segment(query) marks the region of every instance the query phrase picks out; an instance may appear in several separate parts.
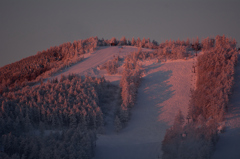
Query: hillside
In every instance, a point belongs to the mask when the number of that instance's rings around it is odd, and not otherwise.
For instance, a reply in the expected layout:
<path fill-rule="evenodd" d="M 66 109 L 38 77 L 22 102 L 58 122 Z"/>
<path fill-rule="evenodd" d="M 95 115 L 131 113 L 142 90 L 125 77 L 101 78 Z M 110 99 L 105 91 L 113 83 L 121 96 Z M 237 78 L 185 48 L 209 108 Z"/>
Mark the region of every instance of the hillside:
<path fill-rule="evenodd" d="M 138 50 L 138 48 L 133 46 L 122 46 L 124 47 L 118 46 L 110 46 L 112 47 L 107 46 L 104 46 L 100 47 L 95 51 L 84 55 L 84 60 L 74 65 L 69 68 L 65 69 L 61 72 L 51 77 L 54 78 L 60 78 L 62 74 L 63 75 L 74 74 L 78 74 L 82 76 L 89 75 L 87 76 L 98 77 L 104 76 L 105 78 L 111 82 L 114 81 L 119 81 L 121 77 L 119 74 L 112 75 L 108 75 L 106 71 L 97 69 L 97 66 L 99 66 L 110 60 L 111 60 L 115 57 L 119 56 L 122 57 L 127 55 L 133 52 Z M 143 51 L 153 51 L 150 49 L 143 49 Z"/>
<path fill-rule="evenodd" d="M 192 82 L 191 81 L 193 78 L 192 67 L 194 59 L 188 60 L 180 60 L 156 63 L 158 62 L 155 60 L 148 60 L 141 63 L 145 71 L 142 83 L 139 89 L 139 93 L 137 99 L 136 104 L 132 111 L 131 119 L 126 128 L 118 133 L 114 132 L 114 127 L 110 122 L 105 135 L 98 135 L 98 137 L 95 158 L 100 159 L 124 158 L 128 159 L 135 158 L 140 158 L 144 159 L 149 157 L 153 158 L 161 155 L 161 142 L 163 139 L 166 129 L 173 124 L 174 117 L 177 113 L 179 109 L 182 110 L 185 116 L 187 115 L 187 109 Z M 74 73 L 75 74 L 99 77 L 103 76 L 115 84 L 120 82 L 121 75 L 109 75 L 104 71 L 98 70 L 97 66 L 101 65 L 109 60 L 113 59 L 113 56 L 125 56 L 139 49 L 137 47 L 127 46 L 122 47 L 116 46 L 110 47 L 101 47 L 96 51 L 90 54 L 87 54 L 85 59 L 81 62 L 65 70 L 52 78 L 60 78 L 62 74 L 66 75 Z M 152 51 L 148 49 L 143 49 L 143 51 Z"/>
<path fill-rule="evenodd" d="M 141 86 L 140 86 L 136 104 L 132 111 L 131 119 L 125 129 L 118 133 L 112 131 L 106 132 L 106 134 L 98 136 L 95 159 L 113 159 L 111 158 L 119 159 L 123 158 L 127 159 L 138 158 L 138 159 L 155 158 L 162 156 L 161 149 L 161 141 L 163 140 L 166 129 L 172 125 L 175 116 L 180 108 L 186 116 L 187 112 L 187 109 L 191 84 L 191 75 L 193 60 L 183 61 L 185 60 L 178 60 L 165 63 L 144 62 L 144 67 L 146 71 L 146 74 L 143 78 Z"/>
<path fill-rule="evenodd" d="M 7 158 L 79 158 L 83 159 L 142 158 L 164 158 L 164 159 L 193 157 L 198 158 L 210 158 L 216 145 L 217 150 L 213 157 L 221 156 L 222 149 L 231 150 L 228 148 L 236 144 L 238 137 L 234 141 L 231 135 L 238 135 L 239 126 L 238 95 L 239 65 L 234 69 L 237 63 L 236 41 L 222 36 L 218 36 L 214 39 L 206 38 L 200 43 L 198 38 L 192 41 L 167 41 L 158 45 L 158 43 L 149 39 L 137 40 L 133 38 L 131 42 L 124 37 L 119 41 L 114 38 L 110 40 L 101 40 L 96 37 L 63 44 L 40 52 L 36 55 L 1 68 L 0 93 L 0 157 Z M 227 129 L 225 134 L 221 134 L 224 129 L 224 122 L 226 122 Z M 236 90 L 232 92 L 234 79 Z M 240 155 L 234 150 L 233 156 Z M 32 59 L 36 63 L 31 63 Z"/>

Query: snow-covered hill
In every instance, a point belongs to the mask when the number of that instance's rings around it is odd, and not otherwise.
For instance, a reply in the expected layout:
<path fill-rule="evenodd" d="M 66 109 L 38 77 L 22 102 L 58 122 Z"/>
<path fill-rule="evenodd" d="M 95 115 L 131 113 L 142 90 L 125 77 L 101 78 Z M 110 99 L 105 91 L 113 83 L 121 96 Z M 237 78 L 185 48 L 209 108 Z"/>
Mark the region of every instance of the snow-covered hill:
<path fill-rule="evenodd" d="M 129 159 L 135 158 L 142 159 L 147 159 L 145 158 L 153 159 L 161 156 L 161 142 L 164 137 L 166 129 L 172 125 L 175 116 L 180 108 L 186 116 L 189 97 L 189 93 L 191 82 L 191 72 L 192 60 L 186 61 L 178 61 L 163 63 L 158 63 L 146 64 L 146 74 L 139 89 L 137 103 L 133 109 L 131 119 L 126 128 L 119 133 L 112 133 L 98 136 L 95 159 L 122 159 L 120 158 Z"/>
<path fill-rule="evenodd" d="M 142 63 L 146 72 L 138 92 L 137 103 L 133 109 L 131 118 L 126 128 L 118 133 L 115 133 L 112 128 L 103 135 L 98 135 L 95 159 L 116 159 L 125 158 L 123 159 L 142 158 L 144 159 L 149 158 L 157 158 L 161 156 L 161 141 L 163 140 L 166 129 L 172 125 L 175 116 L 180 108 L 186 117 L 189 98 L 190 89 L 193 82 L 191 81 L 193 77 L 192 67 L 194 59 L 189 60 L 184 60 L 168 61 L 163 63 L 159 63 L 155 60 L 149 60 Z M 116 56 L 123 56 L 139 49 L 136 47 L 127 46 L 122 48 L 117 46 L 114 47 L 101 47 L 96 51 L 86 56 L 86 58 L 81 62 L 71 67 L 63 72 L 64 76 L 73 73 L 83 75 L 96 76 L 100 76 L 104 75 L 106 79 L 112 82 L 120 80 L 121 76 L 120 74 L 114 75 L 107 75 L 105 71 L 99 71 L 96 66 L 100 65 Z M 146 49 L 144 51 L 150 51 L 152 50 Z M 62 74 L 58 74 L 58 79 Z"/>

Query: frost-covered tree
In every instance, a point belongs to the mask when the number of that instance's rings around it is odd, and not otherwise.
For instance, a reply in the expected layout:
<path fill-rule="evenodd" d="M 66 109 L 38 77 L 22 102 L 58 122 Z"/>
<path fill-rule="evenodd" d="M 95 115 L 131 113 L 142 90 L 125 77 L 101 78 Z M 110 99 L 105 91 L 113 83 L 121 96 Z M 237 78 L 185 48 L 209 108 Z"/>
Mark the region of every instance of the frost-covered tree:
<path fill-rule="evenodd" d="M 113 37 L 110 41 L 110 43 L 115 43 L 115 45 L 117 41 L 115 37 Z"/>
<path fill-rule="evenodd" d="M 123 36 L 120 41 L 121 41 L 122 46 L 123 45 L 127 45 L 127 41 L 125 37 L 126 36 Z"/>
<path fill-rule="evenodd" d="M 20 156 L 24 156 L 27 158 L 45 158 L 49 157 L 53 158 L 57 158 L 60 156 L 53 153 L 59 150 L 66 153 L 59 155 L 68 158 L 73 154 L 77 158 L 84 156 L 90 159 L 93 154 L 94 143 L 96 139 L 95 135 L 97 131 L 103 130 L 104 119 L 104 115 L 101 108 L 105 106 L 107 97 L 111 97 L 115 94 L 111 94 L 111 85 L 104 80 L 104 78 L 97 78 L 87 77 L 83 78 L 76 75 L 70 75 L 66 77 L 62 76 L 60 81 L 54 79 L 43 84 L 30 87 L 28 86 L 13 92 L 5 92 L 5 96 L 0 96 L 0 117 L 0 141 L 7 141 L 3 144 L 5 156 L 12 156 L 14 153 Z M 11 138 L 12 141 L 16 141 L 16 144 L 8 144 Z M 65 149 L 69 147 L 76 147 L 70 151 Z M 68 143 L 71 141 L 71 137 L 73 137 L 75 142 Z M 79 125 L 81 126 L 81 131 L 77 130 Z M 58 145 L 65 145 L 62 147 L 58 147 Z M 49 129 L 53 132 L 49 134 Z M 76 137 L 77 133 L 81 136 Z M 80 140 L 85 137 L 84 141 Z M 40 98 L 42 102 L 38 102 Z M 68 131 L 67 135 L 64 131 Z M 63 133 L 56 134 L 61 131 Z"/>
<path fill-rule="evenodd" d="M 141 47 L 145 47 L 146 43 L 146 41 L 145 37 L 144 37 L 141 42 Z"/>
<path fill-rule="evenodd" d="M 114 121 L 115 131 L 118 132 L 122 129 L 122 124 L 118 116 L 116 116 Z"/>
<path fill-rule="evenodd" d="M 136 46 L 138 47 L 142 46 L 141 43 L 141 39 L 138 37 L 136 41 Z"/>
<path fill-rule="evenodd" d="M 183 126 L 184 122 L 184 117 L 180 109 L 175 117 L 173 126 L 177 128 L 178 127 L 179 127 Z"/>
<path fill-rule="evenodd" d="M 132 46 L 135 46 L 136 42 L 133 36 L 131 43 Z"/>

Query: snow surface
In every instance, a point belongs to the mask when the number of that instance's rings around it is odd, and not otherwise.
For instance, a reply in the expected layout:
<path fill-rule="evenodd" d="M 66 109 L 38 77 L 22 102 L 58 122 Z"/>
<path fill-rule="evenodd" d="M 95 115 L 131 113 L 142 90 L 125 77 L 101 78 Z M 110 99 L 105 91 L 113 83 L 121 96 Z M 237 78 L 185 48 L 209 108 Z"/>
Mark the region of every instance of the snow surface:
<path fill-rule="evenodd" d="M 166 129 L 172 125 L 175 116 L 180 108 L 185 116 L 187 114 L 187 110 L 189 98 L 189 92 L 191 85 L 192 60 L 186 61 L 177 60 L 172 62 L 147 64 L 149 63 L 147 61 L 145 66 L 146 74 L 139 89 L 137 103 L 132 110 L 132 115 L 127 127 L 123 129 L 120 133 L 107 133 L 104 135 L 99 135 L 97 140 L 96 155 L 95 159 L 131 159 L 135 158 L 140 159 L 154 159 L 161 158 L 162 154 L 161 149 L 161 143 L 164 137 Z"/>
<path fill-rule="evenodd" d="M 110 46 L 112 47 L 106 46 L 108 47 L 100 47 L 95 51 L 84 55 L 84 60 L 79 62 L 80 63 L 75 64 L 62 72 L 59 73 L 54 76 L 53 77 L 53 78 L 57 77 L 59 79 L 61 76 L 61 74 L 66 75 L 66 76 L 73 73 L 76 74 L 83 75 L 87 75 L 96 77 L 100 77 L 103 75 L 104 75 L 106 79 L 110 81 L 110 82 L 120 80 L 121 78 L 122 77 L 117 74 L 115 75 L 110 75 L 110 76 L 106 74 L 106 71 L 101 71 L 97 69 L 97 66 L 99 66 L 110 60 L 114 58 L 113 56 L 118 56 L 122 57 L 126 55 L 132 53 L 130 52 L 138 51 L 138 49 L 137 47 L 129 46 Z M 144 51 L 153 51 L 150 49 L 141 49 Z"/>
<path fill-rule="evenodd" d="M 240 97 L 240 64 L 239 62 L 235 69 L 235 84 L 233 87 L 233 93 L 231 97 L 230 97 L 228 114 L 227 112 L 226 117 L 226 130 L 227 131 L 222 134 L 220 134 L 220 138 L 216 146 L 216 150 L 213 155 L 211 159 L 227 159 L 225 158 L 234 159 L 240 159 Z"/>
<path fill-rule="evenodd" d="M 137 103 L 131 111 L 132 113 L 131 118 L 126 127 L 118 133 L 114 132 L 113 124 L 109 124 L 112 128 L 107 128 L 104 135 L 98 135 L 95 158 L 93 159 L 131 159 L 135 158 L 140 159 L 154 159 L 161 158 L 162 154 L 161 149 L 161 143 L 164 137 L 167 128 L 169 128 L 173 123 L 174 117 L 180 108 L 183 113 L 186 117 L 189 98 L 190 89 L 193 83 L 192 78 L 196 75 L 192 73 L 192 67 L 194 59 L 189 60 L 183 60 L 169 61 L 162 63 L 157 63 L 156 60 L 149 60 L 142 63 L 145 70 L 145 75 L 143 78 L 141 86 L 138 90 Z M 113 47 L 101 47 L 90 55 L 83 61 L 71 67 L 62 73 L 66 75 L 73 73 L 76 73 L 81 75 L 100 76 L 104 75 L 106 79 L 112 82 L 119 82 L 121 75 L 118 74 L 109 76 L 103 71 L 98 71 L 97 66 L 113 58 L 113 55 L 118 55 L 123 56 L 137 50 L 139 48 L 127 46 L 122 49 L 117 46 Z M 61 77 L 59 73 L 56 77 Z"/>

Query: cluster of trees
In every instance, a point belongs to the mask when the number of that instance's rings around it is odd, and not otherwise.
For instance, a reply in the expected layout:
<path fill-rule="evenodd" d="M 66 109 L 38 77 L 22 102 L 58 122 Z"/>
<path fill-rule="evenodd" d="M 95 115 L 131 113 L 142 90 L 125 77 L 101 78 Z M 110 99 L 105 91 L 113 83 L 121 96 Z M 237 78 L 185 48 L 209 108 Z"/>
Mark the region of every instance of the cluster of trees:
<path fill-rule="evenodd" d="M 195 121 L 200 114 L 206 119 L 210 117 L 215 119 L 218 121 L 222 121 L 224 118 L 224 114 L 227 110 L 227 106 L 232 89 L 234 77 L 234 66 L 237 61 L 237 55 L 238 53 L 236 49 L 236 45 L 231 41 L 227 38 L 223 36 L 224 37 L 217 36 L 216 39 L 215 47 L 208 50 L 203 55 L 198 57 L 197 66 L 197 80 L 196 85 L 197 89 L 192 92 L 192 99 L 189 106 L 189 116 Z"/>
<path fill-rule="evenodd" d="M 141 66 L 137 63 L 138 58 L 134 58 L 134 53 L 132 53 L 125 58 L 125 62 L 124 64 L 125 66 L 123 71 L 122 76 L 120 83 L 120 90 L 121 88 L 120 95 L 120 103 L 116 113 L 114 124 L 115 124 L 115 129 L 117 132 L 121 130 L 126 124 L 130 117 L 130 110 L 134 105 L 136 100 L 137 94 L 137 90 L 140 85 L 141 81 L 142 74 L 142 70 Z"/>
<path fill-rule="evenodd" d="M 65 67 L 82 60 L 81 55 L 90 51 L 97 47 L 98 38 L 94 37 L 84 40 L 75 41 L 72 43 L 68 42 L 51 48 L 37 53 L 36 55 L 28 57 L 14 63 L 5 66 L 0 68 L 0 94 L 7 88 L 14 87 L 17 85 L 25 85 L 28 81 L 32 81 L 36 79 L 41 75 L 42 77 L 45 73 L 45 76 L 50 75 Z"/>
<path fill-rule="evenodd" d="M 106 100 L 111 94 L 109 91 L 111 85 L 103 78 L 96 78 L 88 77 L 82 78 L 76 75 L 70 75 L 68 76 L 62 76 L 60 80 L 54 79 L 45 83 L 32 87 L 27 86 L 15 92 L 4 92 L 0 97 L 0 147 L 3 146 L 4 151 L 4 155 L 10 158 L 50 158 L 91 158 L 93 155 L 93 148 L 95 147 L 96 133 L 103 128 L 104 122 L 104 115 L 101 108 L 105 106 Z M 48 135 L 50 130 L 56 132 Z"/>
<path fill-rule="evenodd" d="M 169 59 L 172 60 L 181 59 L 185 59 L 193 57 L 193 51 L 198 51 L 202 49 L 202 45 L 199 43 L 199 39 L 197 37 L 196 40 L 194 38 L 191 43 L 189 39 L 188 39 L 185 41 L 179 41 L 181 40 L 173 41 L 169 41 L 167 40 L 166 42 L 159 45 L 158 50 L 157 49 L 154 53 L 154 56 L 161 61 L 163 60 L 165 61 Z"/>
<path fill-rule="evenodd" d="M 138 61 L 141 60 L 146 60 L 140 57 L 144 56 L 144 57 L 149 53 L 147 52 L 142 52 L 140 48 L 137 52 L 134 52 L 129 55 L 126 56 L 124 60 L 124 69 L 126 70 L 130 69 L 128 70 L 133 70 L 137 68 L 138 67 L 139 67 Z"/>
<path fill-rule="evenodd" d="M 131 56 L 134 56 L 135 59 L 143 60 L 150 59 L 156 59 L 159 61 L 175 60 L 180 59 L 186 59 L 190 58 L 194 56 L 194 51 L 197 51 L 201 50 L 202 49 L 202 45 L 199 42 L 198 38 L 192 42 L 190 42 L 189 38 L 186 42 L 184 41 L 176 40 L 178 41 L 167 41 L 158 45 L 154 51 L 150 52 L 145 52 L 141 50 L 141 46 L 137 45 L 135 45 L 139 47 L 139 49 L 138 51 L 133 53 Z M 199 46 L 200 47 L 196 50 L 195 47 L 195 46 Z"/>
<path fill-rule="evenodd" d="M 182 40 L 182 41 L 178 39 L 179 40 L 173 41 L 175 40 L 167 40 L 164 42 L 160 44 L 159 45 L 160 48 L 169 47 L 171 47 L 173 45 L 190 46 L 194 45 L 199 42 L 199 38 L 197 37 L 196 39 L 190 40 L 188 37 L 186 41 Z"/>
<path fill-rule="evenodd" d="M 112 43 L 113 43 L 118 46 L 122 46 L 124 45 L 140 47 L 145 48 L 156 49 L 158 48 L 158 44 L 155 40 L 151 41 L 148 37 L 148 39 L 143 38 L 142 40 L 138 37 L 136 41 L 134 37 L 133 37 L 131 41 L 126 39 L 125 36 L 123 37 L 119 40 L 118 41 L 115 37 L 111 38 L 113 39 L 107 40 L 102 39 L 98 41 L 98 46 L 108 46 Z"/>
<path fill-rule="evenodd" d="M 172 44 L 171 46 L 167 46 L 161 49 L 159 49 L 156 51 L 156 55 L 157 59 L 167 61 L 169 59 L 173 60 L 180 59 L 186 59 L 193 56 L 192 55 L 192 54 L 190 50 L 191 48 L 190 46 L 178 45 Z"/>
<path fill-rule="evenodd" d="M 74 158 L 79 159 L 89 159 L 93 157 L 95 147 L 96 135 L 94 131 L 88 130 L 80 125 L 76 128 L 72 128 L 61 131 L 55 132 L 51 132 L 47 135 L 43 136 L 29 135 L 25 135 L 17 136 L 11 133 L 6 134 L 2 136 L 2 141 L 4 145 L 4 153 L 0 152 L 0 156 L 5 159 L 29 159 L 27 158 L 36 159 L 43 159 L 47 158 L 58 159 L 70 159 Z"/>
<path fill-rule="evenodd" d="M 115 74 L 119 71 L 117 70 L 119 66 L 120 57 L 118 56 L 116 57 L 112 60 L 110 60 L 105 63 L 101 66 L 100 67 L 101 71 L 102 69 L 106 69 L 108 74 L 110 75 Z"/>
<path fill-rule="evenodd" d="M 218 137 L 216 131 L 217 127 L 217 124 L 214 119 L 210 119 L 206 121 L 202 116 L 199 116 L 199 120 L 195 122 L 190 122 L 186 124 L 185 123 L 185 119 L 180 110 L 175 117 L 175 118 L 173 126 L 171 128 L 167 129 L 164 139 L 162 142 L 163 159 L 171 159 L 175 158 L 184 159 L 188 158 L 205 159 L 209 159 L 213 150 L 215 142 L 216 143 L 218 139 Z"/>
<path fill-rule="evenodd" d="M 165 137 L 162 143 L 163 158 L 167 159 L 174 158 L 197 158 L 205 159 L 210 157 L 218 138 L 218 129 L 219 125 L 218 123 L 224 120 L 224 115 L 227 111 L 229 97 L 232 91 L 234 76 L 234 66 L 237 62 L 237 56 L 236 41 L 225 37 L 226 36 L 217 36 L 214 40 L 208 38 L 203 41 L 204 54 L 198 57 L 197 62 L 197 78 L 196 89 L 191 91 L 191 98 L 189 104 L 188 118 L 188 123 L 184 123 L 184 116 L 179 112 L 175 118 L 174 125 L 166 131 Z"/>

